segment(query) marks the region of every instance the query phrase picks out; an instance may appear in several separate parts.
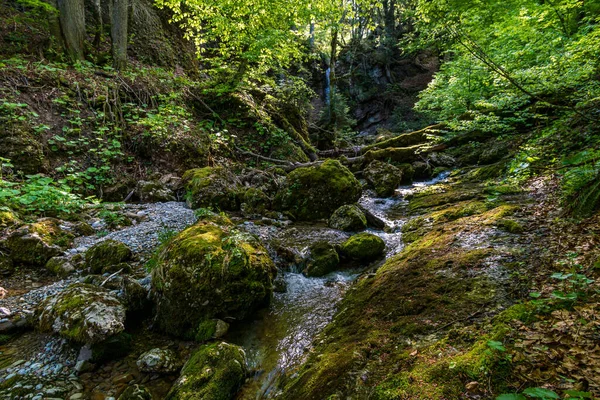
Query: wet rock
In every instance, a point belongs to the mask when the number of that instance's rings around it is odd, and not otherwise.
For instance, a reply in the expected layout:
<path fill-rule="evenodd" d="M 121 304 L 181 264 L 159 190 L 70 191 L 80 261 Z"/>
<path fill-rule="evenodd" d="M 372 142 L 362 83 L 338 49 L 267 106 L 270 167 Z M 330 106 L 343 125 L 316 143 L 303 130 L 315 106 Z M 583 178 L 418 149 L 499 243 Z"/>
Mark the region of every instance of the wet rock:
<path fill-rule="evenodd" d="M 142 354 L 135 363 L 142 372 L 151 373 L 168 374 L 176 372 L 180 370 L 182 366 L 182 364 L 177 355 L 174 351 L 166 349 L 154 348 Z"/>
<path fill-rule="evenodd" d="M 151 392 L 147 388 L 142 385 L 136 384 L 129 386 L 118 398 L 118 400 L 152 400 L 153 398 Z"/>
<path fill-rule="evenodd" d="M 75 267 L 71 264 L 69 258 L 60 256 L 50 258 L 46 264 L 45 268 L 56 276 L 63 277 L 67 276 L 74 271 L 75 271 Z"/>
<path fill-rule="evenodd" d="M 157 305 L 156 320 L 158 327 L 169 334 L 185 337 L 194 337 L 200 323 L 214 317 L 242 319 L 248 317 L 253 311 L 269 302 L 272 294 L 272 283 L 276 273 L 276 269 L 266 250 L 253 236 L 239 231 L 231 225 L 220 226 L 210 221 L 201 221 L 176 235 L 160 252 L 156 258 L 156 265 L 152 272 L 152 289 Z"/>
<path fill-rule="evenodd" d="M 146 202 L 163 202 L 174 201 L 176 200 L 176 196 L 175 192 L 164 184 L 158 181 L 140 181 L 137 186 L 136 191 L 138 196 L 141 201 Z"/>
<path fill-rule="evenodd" d="M 364 262 L 369 262 L 375 260 L 383 255 L 385 247 L 385 242 L 379 237 L 373 234 L 367 233 L 360 233 L 353 236 L 342 244 L 340 251 L 343 256 L 352 260 Z"/>
<path fill-rule="evenodd" d="M 387 197 L 392 196 L 401 183 L 402 181 L 402 170 L 390 164 L 376 160 L 370 163 L 365 169 L 363 173 L 364 176 L 369 185 L 374 188 L 378 196 L 383 197 Z"/>
<path fill-rule="evenodd" d="M 415 169 L 412 164 L 407 163 L 403 163 L 396 166 L 402 171 L 402 177 L 401 184 L 409 184 L 412 182 L 415 175 Z"/>
<path fill-rule="evenodd" d="M 111 294 L 105 289 L 87 284 L 77 283 L 71 285 L 64 291 L 45 300 L 37 307 L 34 318 L 37 327 L 42 331 L 54 332 L 65 338 L 76 342 L 93 344 L 104 341 L 108 338 L 123 331 L 125 318 L 125 307 Z"/>
<path fill-rule="evenodd" d="M 34 266 L 44 266 L 49 259 L 60 254 L 72 243 L 73 235 L 62 230 L 58 220 L 46 218 L 35 223 L 24 226 L 20 228 L 8 237 L 5 243 L 6 248 L 10 251 L 10 256 L 13 261 L 18 264 L 24 264 Z"/>
<path fill-rule="evenodd" d="M 327 242 L 323 241 L 313 244 L 310 248 L 310 255 L 307 261 L 305 270 L 302 272 L 309 277 L 320 277 L 336 270 L 339 264 L 339 256 L 334 246 Z"/>
<path fill-rule="evenodd" d="M 367 220 L 365 215 L 361 209 L 356 205 L 344 205 L 336 210 L 330 218 L 329 221 L 329 226 L 334 229 L 342 230 L 347 232 L 364 230 L 367 226 Z"/>
<path fill-rule="evenodd" d="M 187 193 L 187 202 L 190 207 L 194 209 L 201 208 L 214 208 L 227 211 L 237 211 L 240 207 L 238 193 L 240 189 L 240 183 L 236 176 L 230 171 L 223 167 L 207 167 L 185 171 L 183 178 L 184 186 Z"/>
<path fill-rule="evenodd" d="M 118 241 L 109 239 L 98 243 L 86 251 L 85 256 L 85 262 L 91 273 L 102 273 L 120 269 L 120 264 L 129 261 L 132 257 L 132 253 L 129 247 L 123 243 Z"/>
<path fill-rule="evenodd" d="M 275 200 L 277 208 L 283 211 L 289 211 L 297 220 L 313 220 L 329 218 L 334 211 L 343 205 L 356 203 L 360 197 L 362 190 L 359 182 L 350 171 L 336 160 L 327 160 L 323 164 L 300 168 L 293 171 L 288 175 L 286 182 L 279 191 Z"/>
<path fill-rule="evenodd" d="M 182 399 L 191 400 L 229 400 L 234 396 L 245 380 L 247 375 L 247 370 L 245 353 L 241 347 L 221 342 L 202 346 L 194 353 L 184 367 L 179 378 L 173 386 L 165 399 L 174 400 Z"/>

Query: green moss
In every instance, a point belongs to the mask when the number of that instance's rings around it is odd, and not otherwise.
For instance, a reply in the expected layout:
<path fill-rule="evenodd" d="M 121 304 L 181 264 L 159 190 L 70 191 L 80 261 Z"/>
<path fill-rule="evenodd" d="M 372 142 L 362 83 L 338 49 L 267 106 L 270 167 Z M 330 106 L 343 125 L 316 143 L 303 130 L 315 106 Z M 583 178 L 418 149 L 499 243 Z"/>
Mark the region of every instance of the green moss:
<path fill-rule="evenodd" d="M 116 360 L 125 356 L 132 350 L 133 338 L 130 334 L 124 332 L 111 337 L 100 343 L 93 344 L 91 347 L 92 353 L 92 357 L 91 361 L 94 363 L 103 363 L 101 362 Z"/>
<path fill-rule="evenodd" d="M 204 342 L 209 340 L 213 338 L 215 334 L 216 330 L 216 320 L 206 320 L 201 322 L 198 326 L 196 333 L 195 340 L 199 342 Z"/>
<path fill-rule="evenodd" d="M 233 398 L 246 379 L 247 371 L 245 353 L 240 347 L 225 343 L 216 343 L 202 346 L 194 352 L 181 371 L 181 375 L 164 400 L 228 400 Z"/>
<path fill-rule="evenodd" d="M 323 276 L 331 272 L 335 271 L 339 264 L 339 256 L 334 246 L 327 242 L 318 242 L 310 247 L 310 257 L 307 263 L 304 273 L 306 276 L 313 277 L 318 277 Z"/>
<path fill-rule="evenodd" d="M 268 303 L 272 294 L 272 283 L 276 273 L 276 269 L 267 252 L 254 237 L 238 231 L 232 226 L 219 226 L 209 221 L 201 221 L 182 232 L 163 245 L 156 259 L 156 265 L 152 271 L 152 285 L 157 297 L 157 323 L 162 330 L 173 335 L 194 338 L 200 322 L 216 317 L 228 317 L 243 319 L 256 309 Z"/>
<path fill-rule="evenodd" d="M 353 260 L 365 262 L 372 261 L 382 256 L 385 248 L 385 242 L 378 236 L 368 233 L 361 233 L 351 237 L 341 245 L 341 253 L 346 257 Z"/>
<path fill-rule="evenodd" d="M 323 164 L 296 169 L 289 174 L 285 185 L 281 188 L 276 197 L 275 202 L 278 209 L 284 211 L 290 211 L 298 220 L 312 220 L 329 218 L 334 211 L 343 205 L 356 203 L 360 197 L 362 190 L 361 185 L 350 171 L 336 160 L 327 160 Z"/>
<path fill-rule="evenodd" d="M 250 214 L 262 214 L 270 208 L 270 199 L 262 190 L 254 188 L 248 188 L 243 196 L 243 201 L 242 208 L 243 212 Z"/>
<path fill-rule="evenodd" d="M 523 233 L 524 229 L 524 227 L 518 222 L 514 220 L 508 219 L 502 219 L 497 222 L 497 226 L 502 229 L 510 233 L 517 234 Z"/>
<path fill-rule="evenodd" d="M 85 262 L 91 273 L 96 274 L 120 269 L 122 264 L 132 259 L 132 253 L 130 248 L 121 242 L 109 239 L 96 244 L 86 251 L 85 256 Z"/>
<path fill-rule="evenodd" d="M 13 226 L 19 223 L 19 221 L 18 217 L 14 212 L 10 211 L 4 211 L 0 210 L 0 228 Z"/>

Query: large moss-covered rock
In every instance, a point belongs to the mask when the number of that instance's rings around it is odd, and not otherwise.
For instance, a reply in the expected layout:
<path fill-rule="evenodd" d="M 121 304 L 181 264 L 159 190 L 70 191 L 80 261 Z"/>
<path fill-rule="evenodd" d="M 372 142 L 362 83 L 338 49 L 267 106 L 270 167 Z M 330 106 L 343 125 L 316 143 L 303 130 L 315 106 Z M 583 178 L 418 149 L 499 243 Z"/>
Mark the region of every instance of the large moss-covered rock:
<path fill-rule="evenodd" d="M 7 256 L 2 254 L 2 250 L 0 248 L 0 276 L 7 276 L 11 275 L 14 271 L 14 265 L 11 259 Z"/>
<path fill-rule="evenodd" d="M 91 273 L 97 274 L 98 273 L 107 272 L 114 269 L 117 266 L 132 259 L 132 251 L 128 246 L 121 242 L 109 239 L 96 244 L 86 251 L 85 256 L 85 262 Z"/>
<path fill-rule="evenodd" d="M 304 272 L 305 275 L 311 277 L 318 277 L 323 276 L 336 270 L 339 264 L 339 256 L 334 246 L 327 242 L 322 241 L 314 244 L 310 247 L 310 255 L 306 265 Z"/>
<path fill-rule="evenodd" d="M 363 173 L 365 178 L 370 186 L 374 188 L 378 196 L 383 197 L 388 197 L 394 194 L 395 191 L 402 182 L 402 170 L 390 164 L 379 161 L 372 161 L 365 169 Z"/>
<path fill-rule="evenodd" d="M 183 176 L 184 185 L 186 192 L 186 198 L 188 205 L 192 208 L 214 208 L 227 211 L 235 211 L 239 210 L 239 195 L 240 183 L 236 176 L 230 171 L 223 167 L 207 167 L 188 170 Z"/>
<path fill-rule="evenodd" d="M 246 359 L 244 351 L 241 347 L 221 342 L 202 346 L 194 353 L 185 365 L 179 377 L 166 397 L 166 400 L 229 400 L 233 398 L 245 380 L 247 373 Z"/>
<path fill-rule="evenodd" d="M 57 276 L 61 277 L 65 277 L 74 271 L 75 269 L 68 258 L 63 256 L 58 256 L 52 258 L 46 263 L 45 268 L 52 273 Z"/>
<path fill-rule="evenodd" d="M 75 342 L 92 344 L 102 342 L 108 338 L 118 334 L 124 330 L 125 314 L 125 308 L 108 290 L 88 284 L 77 283 L 71 285 L 62 292 L 43 301 L 37 308 L 35 314 L 35 322 L 39 330 L 56 333 L 65 338 Z"/>
<path fill-rule="evenodd" d="M 195 336 L 201 323 L 212 318 L 229 318 L 242 319 L 248 317 L 253 311 L 269 303 L 272 293 L 272 283 L 276 273 L 276 269 L 265 248 L 251 235 L 239 232 L 232 226 L 220 226 L 210 221 L 200 221 L 179 234 L 164 245 L 156 257 L 156 265 L 152 272 L 152 286 L 157 305 L 156 321 L 159 328 L 170 334 L 190 338 Z"/>
<path fill-rule="evenodd" d="M 323 164 L 300 168 L 293 171 L 287 176 L 287 181 L 279 191 L 276 198 L 277 205 L 281 210 L 290 211 L 298 220 L 312 220 L 328 218 L 332 213 L 342 205 L 356 203 L 361 195 L 362 189 L 359 182 L 350 171 L 336 160 L 327 160 Z"/>
<path fill-rule="evenodd" d="M 381 238 L 373 234 L 364 232 L 351 237 L 341 245 L 341 250 L 342 255 L 352 260 L 364 262 L 372 261 L 382 256 L 385 248 L 385 243 Z"/>
<path fill-rule="evenodd" d="M 50 258 L 61 254 L 72 243 L 73 235 L 61 229 L 58 220 L 47 218 L 34 223 L 24 226 L 20 228 L 7 238 L 5 245 L 9 249 L 11 259 L 17 264 L 23 264 L 33 266 L 44 266 Z"/>
<path fill-rule="evenodd" d="M 329 220 L 329 225 L 331 228 L 349 232 L 364 230 L 367 226 L 367 220 L 365 215 L 361 209 L 356 205 L 344 205 L 335 211 Z"/>

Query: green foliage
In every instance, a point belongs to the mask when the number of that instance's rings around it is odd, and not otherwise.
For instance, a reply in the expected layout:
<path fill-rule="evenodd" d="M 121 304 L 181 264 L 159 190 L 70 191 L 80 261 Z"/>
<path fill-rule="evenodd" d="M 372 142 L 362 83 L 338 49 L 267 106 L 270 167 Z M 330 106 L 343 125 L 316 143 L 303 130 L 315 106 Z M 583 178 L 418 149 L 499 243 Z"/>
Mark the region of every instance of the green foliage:
<path fill-rule="evenodd" d="M 70 187 L 54 180 L 55 179 L 38 174 L 36 175 L 28 175 L 24 181 L 20 182 L 8 181 L 0 178 L 0 206 L 22 211 L 29 214 L 44 216 L 67 216 L 75 214 L 81 211 L 93 202 L 92 198 L 83 199 L 78 195 L 73 193 Z"/>

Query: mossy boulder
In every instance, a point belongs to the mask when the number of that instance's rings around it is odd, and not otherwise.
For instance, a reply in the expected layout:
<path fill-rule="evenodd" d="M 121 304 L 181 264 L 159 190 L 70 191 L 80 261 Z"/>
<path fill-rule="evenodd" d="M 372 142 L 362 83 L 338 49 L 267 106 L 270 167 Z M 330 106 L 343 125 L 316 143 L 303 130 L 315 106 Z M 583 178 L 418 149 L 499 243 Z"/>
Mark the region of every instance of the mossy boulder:
<path fill-rule="evenodd" d="M 364 230 L 367 226 L 367 220 L 365 215 L 361 209 L 356 205 L 344 205 L 336 210 L 330 218 L 329 221 L 329 225 L 331 228 L 349 232 L 354 231 L 359 231 Z"/>
<path fill-rule="evenodd" d="M 96 244 L 87 250 L 85 254 L 85 264 L 92 274 L 96 274 L 111 271 L 120 266 L 121 264 L 131 260 L 132 256 L 132 251 L 128 246 L 121 242 L 109 239 Z"/>
<path fill-rule="evenodd" d="M 123 357 L 130 353 L 133 347 L 133 336 L 125 332 L 120 333 L 112 336 L 101 342 L 85 346 L 89 348 L 91 354 L 90 362 L 94 363 L 101 363 L 118 359 Z"/>
<path fill-rule="evenodd" d="M 271 201 L 267 195 L 261 190 L 256 188 L 249 188 L 244 192 L 241 208 L 244 214 L 252 215 L 257 214 L 263 214 L 269 209 L 271 205 Z"/>
<path fill-rule="evenodd" d="M 165 400 L 229 400 L 233 398 L 246 379 L 247 374 L 246 357 L 241 347 L 222 342 L 202 346 L 194 352 L 184 367 L 179 378 L 174 384 L 171 390 L 167 395 Z"/>
<path fill-rule="evenodd" d="M 365 169 L 363 172 L 364 177 L 369 185 L 375 190 L 378 196 L 383 197 L 387 197 L 392 196 L 402 181 L 402 170 L 390 164 L 376 160 L 371 162 Z"/>
<path fill-rule="evenodd" d="M 276 268 L 267 251 L 254 236 L 237 231 L 233 226 L 220 226 L 210 221 L 201 221 L 180 233 L 164 245 L 156 257 L 156 265 L 152 271 L 152 290 L 157 303 L 156 318 L 157 326 L 165 332 L 177 336 L 191 338 L 195 336 L 201 323 L 209 319 L 218 318 L 242 319 L 251 315 L 253 311 L 269 303 L 272 294 Z"/>
<path fill-rule="evenodd" d="M 412 164 L 407 163 L 403 163 L 396 166 L 402 171 L 402 177 L 401 184 L 408 184 L 412 183 L 413 179 L 415 176 L 415 169 Z"/>
<path fill-rule="evenodd" d="M 77 283 L 71 285 L 62 292 L 52 297 L 48 298 L 38 305 L 35 312 L 35 322 L 39 331 L 53 332 L 69 340 L 80 343 L 88 343 L 93 344 L 102 342 L 112 336 L 119 334 L 124 330 L 125 314 L 125 307 L 106 289 L 84 283 Z"/>
<path fill-rule="evenodd" d="M 342 244 L 340 250 L 341 254 L 345 257 L 352 260 L 362 262 L 369 262 L 377 259 L 383 255 L 385 247 L 385 242 L 379 237 L 373 234 L 363 232 L 351 237 Z"/>
<path fill-rule="evenodd" d="M 118 400 L 152 400 L 153 397 L 150 391 L 145 386 L 137 384 L 133 384 L 128 386 L 125 390 L 118 398 Z"/>
<path fill-rule="evenodd" d="M 349 170 L 336 160 L 327 160 L 323 164 L 300 168 L 293 171 L 288 175 L 285 183 L 276 196 L 276 204 L 279 209 L 285 211 L 290 211 L 297 220 L 314 220 L 327 218 L 342 205 L 356 203 L 361 196 L 362 190 L 360 183 Z"/>
<path fill-rule="evenodd" d="M 322 241 L 314 244 L 310 247 L 310 255 L 307 261 L 305 269 L 303 273 L 309 277 L 321 277 L 336 270 L 339 264 L 339 256 L 334 246 L 327 242 Z"/>
<path fill-rule="evenodd" d="M 206 167 L 188 170 L 183 176 L 184 187 L 186 191 L 186 200 L 189 206 L 194 209 L 201 208 L 214 208 L 226 211 L 237 211 L 240 207 L 239 197 L 240 183 L 236 176 L 230 171 L 223 167 Z"/>
<path fill-rule="evenodd" d="M 168 374 L 176 372 L 180 370 L 183 364 L 175 352 L 168 349 L 154 348 L 144 353 L 137 359 L 136 364 L 140 371 L 148 373 Z"/>
<path fill-rule="evenodd" d="M 50 258 L 59 255 L 72 244 L 73 235 L 61 229 L 59 221 L 51 218 L 46 218 L 35 223 L 23 226 L 9 236 L 4 245 L 9 249 L 11 259 L 17 264 L 23 264 L 31 266 L 44 266 Z"/>

